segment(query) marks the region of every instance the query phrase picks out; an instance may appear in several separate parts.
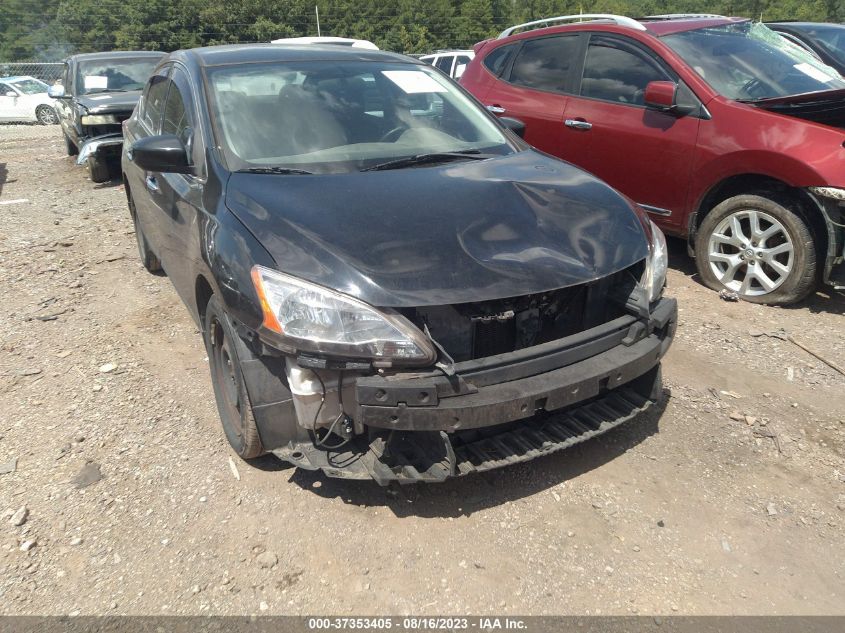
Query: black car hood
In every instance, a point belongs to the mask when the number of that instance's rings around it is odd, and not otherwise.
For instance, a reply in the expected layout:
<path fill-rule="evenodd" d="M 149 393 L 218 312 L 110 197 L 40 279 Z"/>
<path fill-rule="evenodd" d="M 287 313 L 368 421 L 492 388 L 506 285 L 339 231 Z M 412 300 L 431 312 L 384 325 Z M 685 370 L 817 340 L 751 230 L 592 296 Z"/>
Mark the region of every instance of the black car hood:
<path fill-rule="evenodd" d="M 377 306 L 406 307 L 490 300 L 551 290 L 595 280 L 645 259 L 648 249 L 643 227 L 627 199 L 584 171 L 534 151 L 529 151 L 484 161 L 452 163 L 443 166 L 333 175 L 282 175 L 233 173 L 227 184 L 226 205 L 269 251 L 280 271 L 341 291 Z"/>
<path fill-rule="evenodd" d="M 139 100 L 141 92 L 136 90 L 125 92 L 105 92 L 95 93 L 78 97 L 77 102 L 86 108 L 90 113 L 95 114 L 121 112 L 131 112 Z"/>

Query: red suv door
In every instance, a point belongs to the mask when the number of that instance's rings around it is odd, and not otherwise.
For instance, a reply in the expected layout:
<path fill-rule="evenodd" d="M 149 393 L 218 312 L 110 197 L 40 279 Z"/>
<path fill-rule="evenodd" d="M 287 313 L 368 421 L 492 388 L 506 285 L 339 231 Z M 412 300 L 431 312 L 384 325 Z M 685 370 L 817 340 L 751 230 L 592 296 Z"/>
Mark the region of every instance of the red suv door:
<path fill-rule="evenodd" d="M 655 216 L 655 220 L 671 231 L 683 229 L 683 218 L 698 132 L 705 111 L 693 94 L 665 64 L 632 38 L 606 33 L 590 33 L 579 86 L 567 102 L 564 113 L 564 132 L 557 155 L 593 173 L 640 204 Z M 689 111 L 685 114 L 666 113 L 644 107 L 644 95 L 647 84 L 652 81 L 670 81 L 679 83 L 678 102 Z"/>
<path fill-rule="evenodd" d="M 571 33 L 527 40 L 506 58 L 487 56 L 492 59 L 489 63 L 504 63 L 504 67 L 487 68 L 509 79 L 505 81 L 498 81 L 483 101 L 492 112 L 502 116 L 513 116 L 526 123 L 525 140 L 535 146 L 554 155 L 561 155 L 560 146 L 563 133 L 563 113 L 570 95 L 577 85 L 577 68 L 585 37 L 578 33 Z"/>

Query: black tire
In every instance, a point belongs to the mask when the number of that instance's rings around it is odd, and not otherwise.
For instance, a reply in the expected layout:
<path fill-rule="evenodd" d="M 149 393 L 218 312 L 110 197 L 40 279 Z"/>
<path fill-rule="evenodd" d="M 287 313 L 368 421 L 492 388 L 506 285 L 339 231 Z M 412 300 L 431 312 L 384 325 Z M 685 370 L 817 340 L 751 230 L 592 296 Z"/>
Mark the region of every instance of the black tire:
<path fill-rule="evenodd" d="M 69 137 L 68 137 L 66 133 L 63 133 L 64 138 L 66 146 L 67 156 L 74 156 L 78 155 L 78 148 Z"/>
<path fill-rule="evenodd" d="M 817 244 L 811 227 L 800 204 L 794 200 L 774 194 L 740 195 L 727 199 L 715 207 L 702 221 L 695 238 L 696 265 L 703 283 L 714 290 L 728 289 L 737 292 L 740 298 L 750 302 L 773 305 L 787 305 L 800 301 L 815 289 L 817 278 Z M 759 242 L 757 237 L 768 233 L 772 234 Z"/>
<path fill-rule="evenodd" d="M 44 125 L 53 125 L 58 124 L 59 120 L 55 111 L 52 107 L 45 105 L 41 105 L 36 108 L 35 114 L 38 122 Z"/>
<path fill-rule="evenodd" d="M 101 183 L 109 181 L 111 179 L 110 170 L 108 162 L 101 157 L 91 155 L 86 160 L 89 176 L 92 182 L 97 183 Z"/>
<path fill-rule="evenodd" d="M 228 441 L 237 454 L 244 460 L 261 456 L 264 452 L 253 415 L 251 402 L 244 381 L 239 353 L 251 353 L 244 345 L 237 346 L 235 340 L 237 336 L 225 311 L 216 296 L 212 296 L 206 308 L 203 333 L 208 357 L 216 403 L 223 428 Z"/>
<path fill-rule="evenodd" d="M 147 271 L 153 273 L 161 272 L 162 268 L 160 260 L 150 248 L 139 222 L 135 205 L 131 194 L 127 189 L 127 196 L 128 204 L 133 223 L 139 255 L 142 264 Z"/>

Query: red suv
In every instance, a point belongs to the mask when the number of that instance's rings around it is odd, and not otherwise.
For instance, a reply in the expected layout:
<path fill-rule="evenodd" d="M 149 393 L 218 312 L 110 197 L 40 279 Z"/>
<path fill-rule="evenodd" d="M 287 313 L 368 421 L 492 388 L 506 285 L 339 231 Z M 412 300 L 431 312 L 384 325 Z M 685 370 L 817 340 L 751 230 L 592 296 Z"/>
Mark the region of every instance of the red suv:
<path fill-rule="evenodd" d="M 763 25 L 746 19 L 715 16 L 668 16 L 637 20 L 616 15 L 564 16 L 511 27 L 495 39 L 480 42 L 460 82 L 493 112 L 525 122 L 525 139 L 537 147 L 592 172 L 640 204 L 667 233 L 687 238 L 702 280 L 713 289 L 727 288 L 749 301 L 784 305 L 805 298 L 820 279 L 837 287 L 844 284 L 842 210 L 845 203 L 845 79 Z M 555 22 L 570 22 L 559 26 L 524 30 Z"/>

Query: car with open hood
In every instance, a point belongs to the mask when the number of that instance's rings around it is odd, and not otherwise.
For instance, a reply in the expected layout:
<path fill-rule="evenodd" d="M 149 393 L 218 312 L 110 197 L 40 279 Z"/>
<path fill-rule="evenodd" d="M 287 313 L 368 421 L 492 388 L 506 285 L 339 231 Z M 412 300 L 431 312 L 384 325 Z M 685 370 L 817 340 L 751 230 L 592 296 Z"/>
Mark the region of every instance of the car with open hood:
<path fill-rule="evenodd" d="M 104 182 L 110 178 L 112 169 L 119 161 L 122 138 L 122 122 L 129 118 L 152 71 L 165 53 L 144 51 L 114 51 L 73 55 L 66 59 L 60 84 L 49 87 L 49 94 L 57 101 L 57 111 L 68 155 L 77 157 L 78 164 L 87 166 L 90 179 L 94 182 Z"/>
<path fill-rule="evenodd" d="M 495 38 L 476 45 L 476 54 L 460 82 L 494 112 L 525 121 L 526 140 L 540 149 L 585 168 L 640 204 L 667 233 L 687 238 L 702 281 L 711 288 L 729 291 L 750 302 L 787 305 L 805 298 L 822 280 L 838 288 L 845 287 L 843 203 L 845 199 L 845 82 L 836 71 L 764 26 L 746 19 L 706 15 L 668 15 L 636 20 L 622 16 L 597 14 L 556 17 L 511 27 Z"/>
<path fill-rule="evenodd" d="M 165 271 L 201 330 L 205 342 L 218 411 L 229 443 L 243 459 L 269 452 L 303 469 L 319 469 L 331 476 L 389 481 L 435 481 L 523 461 L 575 444 L 633 418 L 650 407 L 661 394 L 660 361 L 674 337 L 676 301 L 663 295 L 667 259 L 663 235 L 634 203 L 585 171 L 532 149 L 514 133 L 522 124 L 493 117 L 450 79 L 424 63 L 391 53 L 335 46 L 235 45 L 174 52 L 156 68 L 127 126 L 121 167 L 142 264 L 150 271 Z"/>

